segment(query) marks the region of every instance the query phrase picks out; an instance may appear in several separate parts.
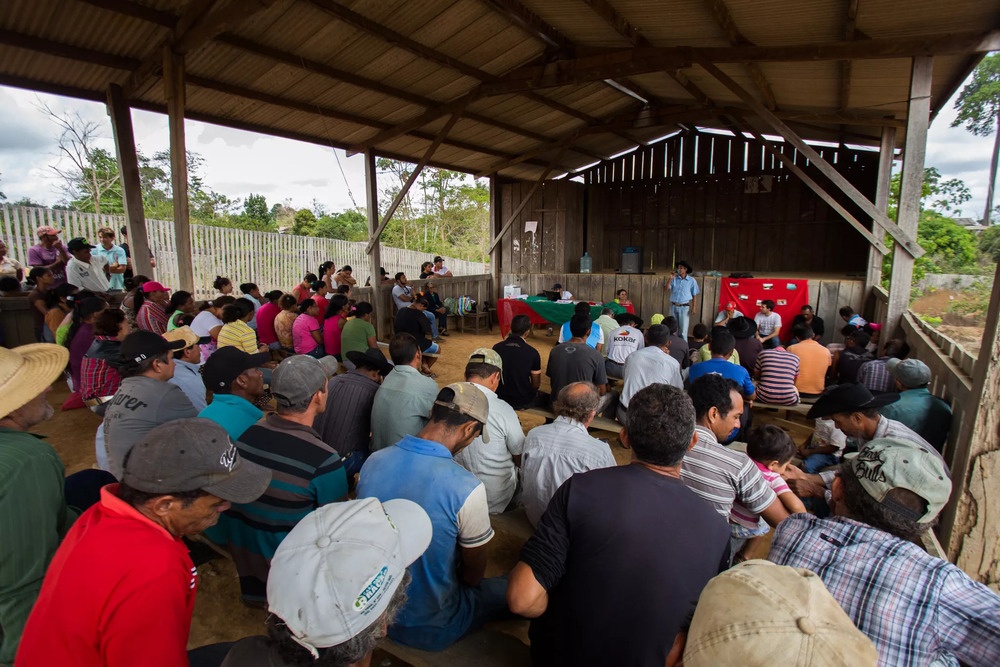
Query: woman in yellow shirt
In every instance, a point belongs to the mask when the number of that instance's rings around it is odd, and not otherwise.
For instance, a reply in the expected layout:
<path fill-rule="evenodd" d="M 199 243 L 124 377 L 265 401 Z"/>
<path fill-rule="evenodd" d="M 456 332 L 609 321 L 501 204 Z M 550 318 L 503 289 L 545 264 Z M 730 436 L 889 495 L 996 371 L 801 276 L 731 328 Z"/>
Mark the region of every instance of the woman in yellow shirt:
<path fill-rule="evenodd" d="M 223 325 L 218 335 L 217 342 L 219 348 L 227 346 L 234 346 L 249 354 L 255 354 L 262 349 L 266 350 L 266 346 L 258 346 L 256 334 L 247 324 L 254 314 L 253 304 L 242 298 L 236 300 L 234 304 L 225 306 L 222 310 L 222 317 Z"/>

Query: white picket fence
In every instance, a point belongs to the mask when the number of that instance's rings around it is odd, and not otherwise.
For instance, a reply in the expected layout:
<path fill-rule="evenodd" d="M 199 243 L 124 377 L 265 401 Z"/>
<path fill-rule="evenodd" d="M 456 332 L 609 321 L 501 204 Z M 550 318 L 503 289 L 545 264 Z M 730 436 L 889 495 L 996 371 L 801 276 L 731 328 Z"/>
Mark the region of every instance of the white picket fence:
<path fill-rule="evenodd" d="M 364 284 L 369 270 L 369 260 L 364 248 L 367 243 L 197 225 L 191 225 L 196 299 L 209 298 L 215 294 L 212 284 L 217 275 L 229 277 L 237 287 L 242 282 L 255 282 L 265 292 L 272 289 L 289 290 L 301 281 L 306 272 L 316 272 L 320 264 L 329 260 L 340 266 L 351 265 L 360 284 Z M 96 246 L 98 227 L 115 228 L 118 242 L 123 240 L 117 232 L 125 223 L 124 216 L 95 214 L 44 208 L 3 205 L 3 236 L 8 246 L 8 255 L 27 266 L 28 247 L 36 243 L 35 229 L 47 224 L 62 230 L 63 241 L 83 236 Z M 149 243 L 157 264 L 153 277 L 169 287 L 178 285 L 177 251 L 172 221 L 147 220 Z M 401 270 L 411 278 L 418 278 L 421 263 L 433 259 L 427 253 L 381 246 L 381 264 L 391 276 Z M 445 257 L 445 263 L 456 276 L 488 273 L 487 264 Z"/>

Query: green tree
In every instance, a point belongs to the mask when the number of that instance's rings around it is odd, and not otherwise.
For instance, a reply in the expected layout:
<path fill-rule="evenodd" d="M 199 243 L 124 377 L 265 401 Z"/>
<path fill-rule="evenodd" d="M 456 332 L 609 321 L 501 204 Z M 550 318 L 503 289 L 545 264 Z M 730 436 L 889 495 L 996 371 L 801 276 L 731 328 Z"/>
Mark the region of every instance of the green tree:
<path fill-rule="evenodd" d="M 965 85 L 955 102 L 955 107 L 959 112 L 951 126 L 964 125 L 967 130 L 978 136 L 988 136 L 995 133 L 983 224 L 990 225 L 998 166 L 1000 159 L 1000 53 L 995 53 L 985 57 L 973 72 L 972 81 Z"/>
<path fill-rule="evenodd" d="M 340 239 L 348 241 L 362 241 L 367 240 L 367 216 L 363 210 L 350 209 L 345 211 L 324 216 L 319 219 L 315 235 L 324 238 Z"/>
<path fill-rule="evenodd" d="M 980 252 L 989 257 L 995 262 L 1000 262 L 1000 225 L 996 225 L 988 228 L 981 233 L 979 239 L 979 248 Z"/>
<path fill-rule="evenodd" d="M 317 229 L 317 219 L 311 210 L 304 208 L 297 211 L 294 215 L 294 223 L 291 229 L 292 235 L 309 236 L 315 236 Z"/>
<path fill-rule="evenodd" d="M 244 211 L 239 217 L 238 225 L 232 225 L 247 229 L 258 231 L 275 231 L 274 219 L 272 218 L 264 196 L 250 193 L 244 203 Z"/>

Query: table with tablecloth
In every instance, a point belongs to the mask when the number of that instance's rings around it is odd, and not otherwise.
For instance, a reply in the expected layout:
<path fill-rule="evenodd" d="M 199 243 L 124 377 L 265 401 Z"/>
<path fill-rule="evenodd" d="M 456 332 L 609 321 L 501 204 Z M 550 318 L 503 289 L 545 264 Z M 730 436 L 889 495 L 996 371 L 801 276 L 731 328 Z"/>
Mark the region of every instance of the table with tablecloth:
<path fill-rule="evenodd" d="M 551 301 L 544 297 L 530 296 L 525 298 L 515 299 L 500 299 L 497 303 L 497 310 L 501 336 L 506 337 L 509 332 L 511 320 L 517 315 L 523 314 L 528 315 L 532 324 L 550 324 L 554 326 L 560 326 L 571 319 L 575 311 L 576 303 L 572 302 L 557 302 Z M 589 302 L 591 319 L 596 320 L 605 307 L 612 309 L 616 315 L 627 311 L 619 304 L 613 301 L 606 303 L 595 303 Z"/>

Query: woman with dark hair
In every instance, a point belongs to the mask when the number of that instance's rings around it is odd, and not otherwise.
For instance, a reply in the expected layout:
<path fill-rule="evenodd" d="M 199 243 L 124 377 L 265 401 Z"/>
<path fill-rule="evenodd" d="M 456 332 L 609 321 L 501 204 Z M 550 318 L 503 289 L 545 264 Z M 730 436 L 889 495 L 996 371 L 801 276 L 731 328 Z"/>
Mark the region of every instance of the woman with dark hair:
<path fill-rule="evenodd" d="M 318 313 L 316 318 L 322 328 L 323 327 L 327 308 L 328 296 L 332 292 L 322 280 L 314 282 L 311 286 L 314 292 L 311 298 L 315 301 L 318 309 Z"/>
<path fill-rule="evenodd" d="M 347 320 L 349 299 L 341 294 L 332 296 L 326 309 L 323 331 L 323 341 L 326 354 L 335 356 L 338 360 L 342 362 L 341 347 L 342 332 Z"/>
<path fill-rule="evenodd" d="M 284 294 L 279 290 L 274 290 L 263 295 L 265 301 L 257 311 L 256 315 L 258 340 L 262 345 L 266 345 L 272 351 L 279 350 L 281 346 L 275 331 L 275 319 L 282 310 L 278 302 Z"/>
<path fill-rule="evenodd" d="M 290 294 L 284 294 L 279 299 L 278 304 L 281 310 L 275 317 L 274 324 L 275 334 L 282 349 L 288 352 L 293 352 L 294 343 L 293 332 L 294 323 L 298 315 L 297 301 L 296 297 Z"/>
<path fill-rule="evenodd" d="M 217 348 L 217 338 L 224 324 L 221 318 L 223 308 L 235 303 L 236 299 L 231 296 L 222 296 L 208 302 L 205 307 L 194 319 L 190 326 L 193 332 L 202 338 L 211 338 L 210 342 L 201 344 L 202 362 L 206 361 Z"/>
<path fill-rule="evenodd" d="M 182 326 L 178 321 L 180 317 L 185 314 L 194 314 L 196 310 L 195 302 L 191 293 L 183 290 L 179 290 L 171 294 L 169 301 L 164 310 L 168 316 L 167 332 Z"/>
<path fill-rule="evenodd" d="M 93 342 L 95 337 L 93 326 L 94 319 L 101 312 L 107 308 L 107 304 L 102 298 L 94 296 L 81 299 L 74 304 L 73 320 L 66 337 L 65 346 L 69 349 L 70 355 L 69 359 L 71 375 L 74 391 L 79 391 L 81 384 L 80 376 L 83 357 Z"/>
<path fill-rule="evenodd" d="M 433 271 L 434 267 L 433 263 L 429 261 L 426 261 L 421 264 L 420 271 L 420 279 L 425 279 L 434 275 Z"/>
<path fill-rule="evenodd" d="M 228 305 L 223 308 L 221 318 L 223 325 L 217 337 L 217 344 L 219 348 L 230 346 L 236 347 L 251 355 L 268 349 L 264 346 L 258 346 L 255 332 L 248 325 L 249 320 L 253 317 L 254 311 L 252 303 L 247 299 L 239 298 L 232 305 Z"/>
<path fill-rule="evenodd" d="M 53 343 L 57 342 L 56 336 L 59 328 L 66 324 L 68 329 L 72 314 L 75 295 L 79 292 L 78 288 L 67 283 L 63 283 L 47 292 L 45 296 L 45 304 L 47 312 L 44 318 L 43 335 L 43 342 Z"/>
<path fill-rule="evenodd" d="M 333 281 L 336 270 L 334 262 L 330 261 L 325 261 L 319 267 L 317 274 L 319 279 L 326 283 L 328 290 L 333 291 L 334 287 L 334 283 Z"/>
<path fill-rule="evenodd" d="M 131 328 L 134 331 L 137 327 L 135 317 L 142 302 L 141 286 L 150 280 L 147 276 L 140 274 L 134 276 L 130 279 L 126 279 L 126 288 L 130 290 L 126 295 L 121 304 L 121 309 L 125 312 Z M 139 299 L 137 304 L 135 300 L 137 295 Z"/>
<path fill-rule="evenodd" d="M 119 354 L 122 340 L 131 332 L 125 314 L 119 309 L 105 309 L 95 316 L 93 322 L 94 339 L 82 358 L 79 391 L 84 402 L 95 413 L 103 415 L 107 403 L 117 391 L 122 379 L 118 371 L 120 360 Z"/>
<path fill-rule="evenodd" d="M 300 313 L 292 326 L 293 340 L 293 348 L 296 354 L 307 354 L 316 358 L 321 358 L 326 355 L 323 346 L 322 328 L 317 318 L 319 314 L 319 304 L 313 299 L 308 299 L 299 304 L 298 308 Z"/>
<path fill-rule="evenodd" d="M 352 370 L 356 367 L 346 356 L 351 351 L 364 352 L 371 348 L 377 349 L 376 331 L 372 323 L 372 316 L 373 310 L 371 304 L 367 302 L 358 302 L 353 312 L 354 316 L 345 323 L 341 336 L 341 348 L 342 362 L 348 370 Z"/>
<path fill-rule="evenodd" d="M 296 303 L 301 303 L 310 297 L 312 286 L 312 284 L 318 280 L 317 276 L 312 273 L 307 273 L 300 284 L 296 285 L 293 289 L 291 293 L 296 299 Z"/>
<path fill-rule="evenodd" d="M 161 335 L 167 331 L 167 316 L 165 307 L 169 300 L 169 289 L 157 281 L 147 281 L 138 291 L 133 299 L 133 304 L 139 304 L 136 314 L 136 321 L 138 328 Z"/>
<path fill-rule="evenodd" d="M 233 290 L 233 286 L 231 281 L 228 277 L 218 276 L 218 274 L 213 283 L 213 287 L 219 292 L 218 296 L 225 296 L 231 294 Z"/>
<path fill-rule="evenodd" d="M 44 267 L 33 267 L 28 274 L 27 283 L 34 288 L 28 293 L 27 300 L 32 314 L 35 339 L 39 342 L 45 342 L 44 335 L 45 319 L 48 309 L 45 302 L 47 293 L 55 279 L 51 270 Z"/>

